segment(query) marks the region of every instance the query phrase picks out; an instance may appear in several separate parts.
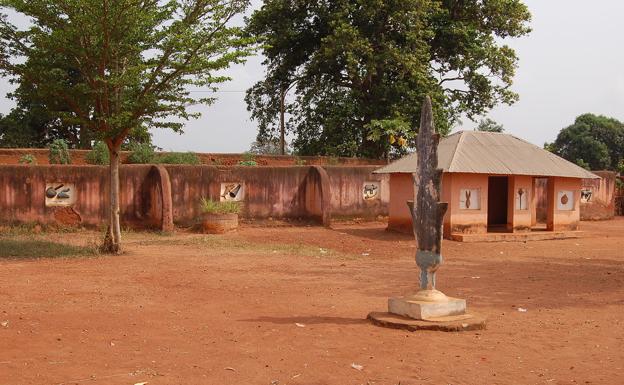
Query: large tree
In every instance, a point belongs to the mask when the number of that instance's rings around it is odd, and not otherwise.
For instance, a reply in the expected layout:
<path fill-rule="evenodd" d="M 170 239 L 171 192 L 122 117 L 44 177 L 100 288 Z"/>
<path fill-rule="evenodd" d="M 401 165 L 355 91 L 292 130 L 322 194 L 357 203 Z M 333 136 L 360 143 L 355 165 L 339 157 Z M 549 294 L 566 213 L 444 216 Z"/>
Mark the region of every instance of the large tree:
<path fill-rule="evenodd" d="M 229 79 L 219 73 L 234 63 L 241 62 L 249 53 L 249 38 L 244 38 L 241 29 L 230 24 L 232 18 L 244 11 L 248 4 L 247 0 L 0 0 L 0 5 L 27 16 L 33 23 L 28 29 L 21 30 L 9 22 L 7 15 L 0 15 L 0 68 L 11 75 L 36 86 L 41 94 L 55 96 L 70 108 L 82 125 L 107 144 L 110 156 L 110 224 L 105 239 L 104 250 L 119 253 L 121 244 L 119 213 L 119 164 L 121 145 L 133 129 L 145 125 L 182 131 L 184 121 L 197 116 L 188 112 L 186 107 L 199 103 L 211 104 L 213 98 L 193 99 L 189 93 L 189 86 L 214 88 L 216 84 Z M 50 62 L 44 58 L 55 54 L 62 58 L 60 62 L 76 67 L 84 81 L 73 83 L 64 69 L 35 64 Z"/>
<path fill-rule="evenodd" d="M 6 96 L 15 101 L 16 105 L 9 114 L 0 118 L 0 147 L 45 147 L 55 139 L 64 139 L 71 148 L 87 149 L 91 148 L 94 135 L 88 127 L 82 127 L 81 120 L 63 98 L 59 98 L 58 95 L 52 94 L 25 78 L 15 77 L 11 81 L 17 85 L 17 89 Z M 56 72 L 62 71 L 69 87 L 75 88 L 85 86 L 86 80 L 72 61 L 69 64 L 64 56 L 47 52 L 41 55 L 32 51 L 28 59 L 24 64 L 25 68 L 33 65 L 34 69 L 24 69 L 24 72 L 40 71 L 43 67 Z M 142 125 L 133 129 L 126 141 L 133 142 L 151 142 L 151 136 L 146 126 Z M 80 109 L 84 111 L 94 111 L 93 100 L 86 97 L 76 99 L 76 103 L 80 104 Z"/>
<path fill-rule="evenodd" d="M 592 170 L 617 170 L 624 158 L 624 124 L 616 119 L 587 113 L 578 116 L 573 124 L 561 130 L 553 143 L 546 143 L 545 147 L 556 154 L 570 161 Z"/>
<path fill-rule="evenodd" d="M 90 147 L 89 133 L 84 130 L 80 130 L 79 121 L 66 103 L 56 95 L 47 95 L 45 91 L 41 92 L 38 85 L 19 77 L 15 77 L 10 80 L 18 85 L 15 91 L 6 95 L 17 103 L 10 113 L 0 119 L 0 147 L 44 147 L 56 139 L 63 139 L 73 148 L 86 148 Z M 65 77 L 73 86 L 81 81 L 78 71 L 74 68 L 68 67 L 60 55 L 33 55 L 22 65 L 25 67 L 34 66 L 35 68 L 26 71 L 40 70 L 43 66 L 53 70 L 66 72 Z M 85 101 L 81 100 L 81 108 L 86 109 Z"/>
<path fill-rule="evenodd" d="M 517 61 L 514 51 L 501 43 L 502 39 L 527 35 L 530 15 L 526 6 L 519 0 L 343 0 L 329 1 L 307 0 L 267 0 L 261 9 L 254 13 L 248 23 L 248 32 L 264 41 L 266 76 L 249 90 L 247 96 L 248 107 L 259 124 L 259 137 L 277 136 L 280 126 L 280 98 L 289 87 L 294 88 L 283 109 L 289 114 L 288 129 L 296 135 L 292 146 L 299 154 L 326 154 L 354 156 L 384 157 L 391 151 L 391 137 L 413 138 L 412 126 L 425 95 L 432 96 L 436 121 L 440 132 L 447 133 L 462 113 L 471 118 L 482 115 L 498 103 L 512 104 L 518 96 L 510 90 Z M 379 127 L 386 127 L 388 131 L 379 133 Z"/>

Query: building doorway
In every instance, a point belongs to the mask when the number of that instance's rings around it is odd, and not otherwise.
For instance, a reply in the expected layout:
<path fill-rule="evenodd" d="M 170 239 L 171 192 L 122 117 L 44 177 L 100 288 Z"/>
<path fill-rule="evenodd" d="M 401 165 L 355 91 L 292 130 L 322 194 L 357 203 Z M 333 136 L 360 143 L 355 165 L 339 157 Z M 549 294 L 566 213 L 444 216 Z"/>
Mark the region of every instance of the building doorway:
<path fill-rule="evenodd" d="M 532 230 L 546 230 L 547 226 L 547 219 L 549 206 L 548 197 L 548 178 L 544 177 L 535 177 L 533 183 L 533 190 L 535 205 L 535 212 L 532 225 Z"/>
<path fill-rule="evenodd" d="M 508 177 L 504 176 L 490 176 L 488 179 L 488 207 L 487 218 L 488 232 L 503 232 L 507 230 L 508 195 Z"/>

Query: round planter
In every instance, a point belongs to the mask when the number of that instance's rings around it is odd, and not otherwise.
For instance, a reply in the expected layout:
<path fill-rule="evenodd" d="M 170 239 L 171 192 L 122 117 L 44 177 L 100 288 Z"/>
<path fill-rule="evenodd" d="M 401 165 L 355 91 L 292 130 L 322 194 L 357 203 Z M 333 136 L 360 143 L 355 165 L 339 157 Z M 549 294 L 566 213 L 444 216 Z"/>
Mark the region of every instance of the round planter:
<path fill-rule="evenodd" d="M 201 230 L 203 233 L 214 234 L 222 234 L 235 229 L 238 227 L 238 214 L 220 214 L 204 213 L 202 217 L 200 225 Z"/>

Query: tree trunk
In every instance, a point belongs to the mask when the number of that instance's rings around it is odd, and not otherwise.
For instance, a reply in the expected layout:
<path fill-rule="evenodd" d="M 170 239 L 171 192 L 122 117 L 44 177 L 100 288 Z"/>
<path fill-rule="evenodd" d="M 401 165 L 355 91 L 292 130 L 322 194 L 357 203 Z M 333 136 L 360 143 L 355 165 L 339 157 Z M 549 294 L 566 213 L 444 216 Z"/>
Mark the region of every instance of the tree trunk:
<path fill-rule="evenodd" d="M 117 254 L 121 252 L 121 241 L 120 218 L 120 206 L 119 202 L 120 190 L 119 172 L 120 158 L 120 145 L 113 145 L 109 144 L 110 164 L 109 168 L 110 172 L 109 182 L 110 188 L 110 220 L 102 248 L 103 252 Z"/>
<path fill-rule="evenodd" d="M 285 92 L 284 88 L 281 88 L 280 93 L 280 154 L 285 156 L 285 96 Z"/>

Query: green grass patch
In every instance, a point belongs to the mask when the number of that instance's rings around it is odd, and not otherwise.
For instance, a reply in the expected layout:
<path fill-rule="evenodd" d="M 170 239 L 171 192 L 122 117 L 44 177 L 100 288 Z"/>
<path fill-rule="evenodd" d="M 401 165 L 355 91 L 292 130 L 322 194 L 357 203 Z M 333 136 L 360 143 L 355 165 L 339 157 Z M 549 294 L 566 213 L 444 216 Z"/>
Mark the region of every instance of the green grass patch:
<path fill-rule="evenodd" d="M 202 197 L 200 201 L 200 208 L 203 213 L 218 214 L 236 214 L 240 213 L 241 209 L 241 203 L 234 201 L 214 201 L 208 198 Z"/>
<path fill-rule="evenodd" d="M 0 238 L 0 258 L 51 258 L 77 256 L 90 256 L 98 254 L 96 247 L 85 247 L 63 244 L 50 241 L 27 239 L 6 239 Z"/>
<path fill-rule="evenodd" d="M 158 244 L 166 245 L 170 246 L 175 245 L 196 247 L 200 250 L 204 251 L 209 251 L 215 253 L 219 252 L 235 254 L 248 254 L 294 256 L 300 256 L 324 258 L 347 259 L 358 259 L 357 255 L 348 253 L 344 253 L 336 250 L 308 245 L 300 244 L 276 243 L 260 243 L 247 241 L 238 239 L 226 238 L 221 235 L 203 235 L 184 239 L 158 240 L 152 240 L 139 242 L 139 244 L 152 246 Z"/>
<path fill-rule="evenodd" d="M 43 225 L 34 222 L 32 223 L 13 224 L 5 225 L 0 225 L 0 236 L 31 236 L 39 234 L 45 234 L 52 233 L 56 234 L 75 233 L 83 231 L 85 230 L 81 227 L 73 226 Z"/>

